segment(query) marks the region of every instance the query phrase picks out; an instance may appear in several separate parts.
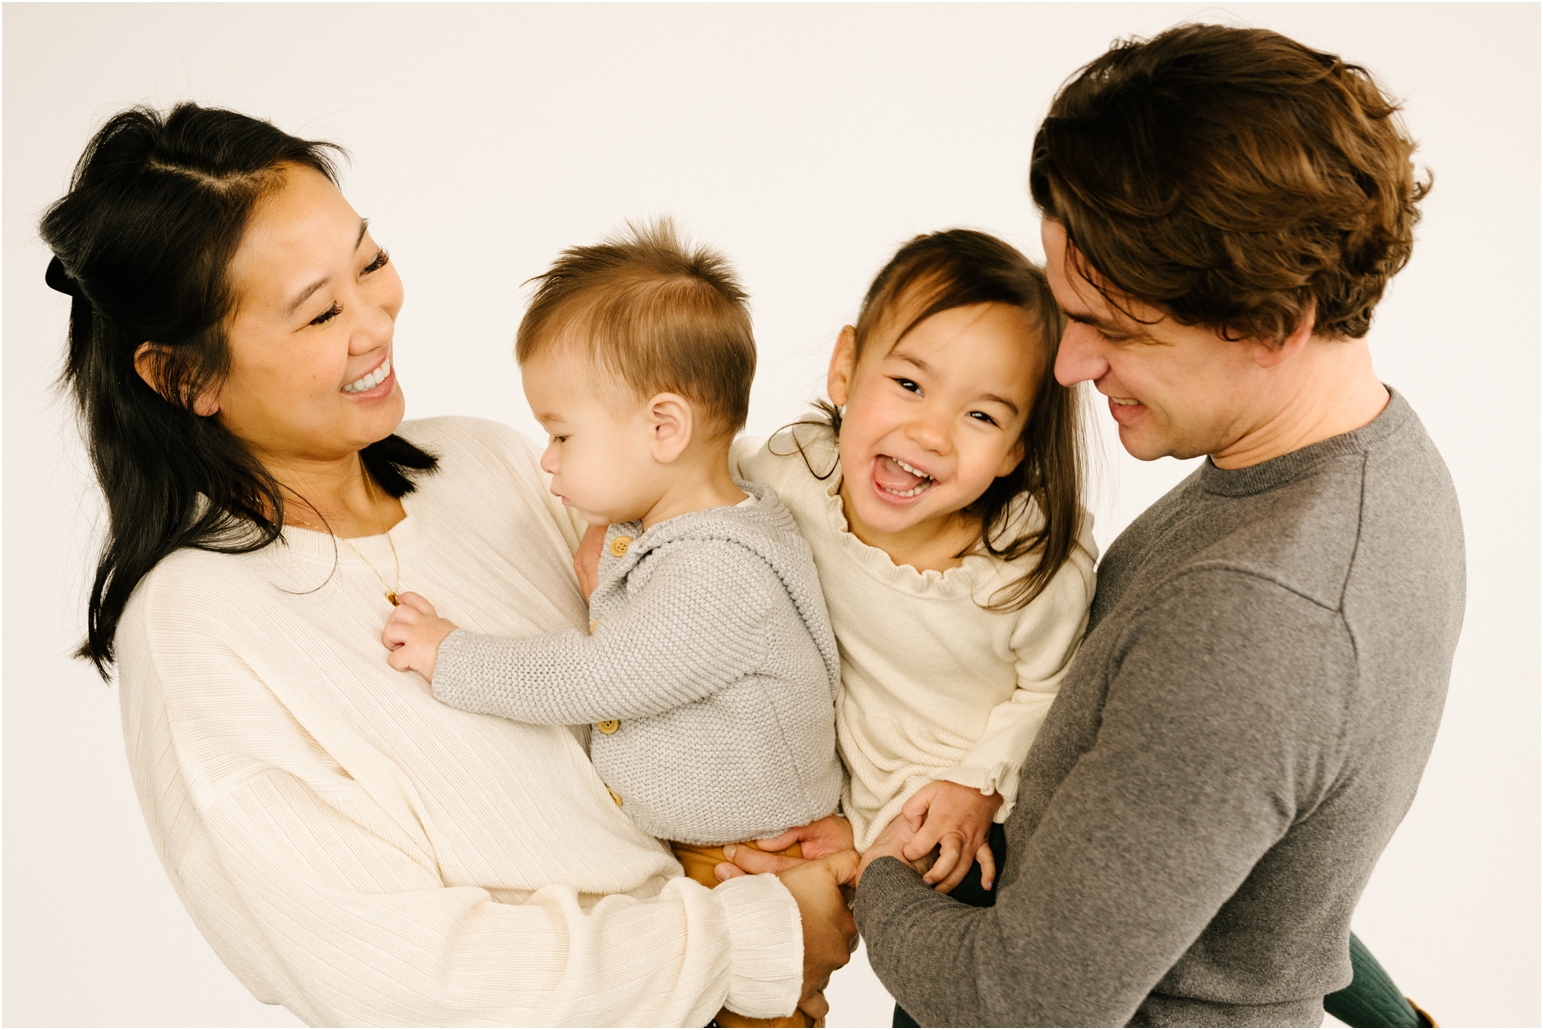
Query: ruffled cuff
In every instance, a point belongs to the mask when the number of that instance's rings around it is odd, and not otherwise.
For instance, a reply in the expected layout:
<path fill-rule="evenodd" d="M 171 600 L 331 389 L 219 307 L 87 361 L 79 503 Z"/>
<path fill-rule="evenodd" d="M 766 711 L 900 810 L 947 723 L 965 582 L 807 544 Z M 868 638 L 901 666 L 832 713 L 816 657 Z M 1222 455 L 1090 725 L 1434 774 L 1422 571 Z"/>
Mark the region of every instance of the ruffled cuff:
<path fill-rule="evenodd" d="M 712 892 L 724 905 L 732 950 L 729 989 L 725 1004 L 732 1011 L 752 1018 L 770 1018 L 793 1014 L 803 989 L 802 925 L 796 901 L 775 876 L 764 874 L 738 877 L 718 885 Z"/>
<path fill-rule="evenodd" d="M 983 794 L 999 793 L 1004 798 L 994 817 L 994 822 L 1003 823 L 1015 806 L 1019 770 L 1004 763 L 994 763 L 990 768 L 968 765 L 960 765 L 940 770 L 932 775 L 932 780 L 943 780 L 978 790 Z"/>

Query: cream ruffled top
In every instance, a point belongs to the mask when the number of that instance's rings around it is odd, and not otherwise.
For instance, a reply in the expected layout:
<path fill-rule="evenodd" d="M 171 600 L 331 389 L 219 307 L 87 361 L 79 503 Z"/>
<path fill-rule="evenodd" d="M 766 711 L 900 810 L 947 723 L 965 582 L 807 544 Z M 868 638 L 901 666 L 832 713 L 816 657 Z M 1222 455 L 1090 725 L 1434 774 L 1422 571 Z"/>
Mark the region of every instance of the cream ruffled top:
<path fill-rule="evenodd" d="M 842 808 L 852 822 L 859 850 L 867 847 L 917 789 L 940 778 L 1004 796 L 996 820 L 1004 821 L 1015 803 L 1019 770 L 1081 639 L 1094 591 L 1096 550 L 1088 516 L 1070 559 L 1034 601 L 1018 611 L 996 612 L 985 609 L 997 591 L 1034 567 L 1035 555 L 1011 563 L 985 555 L 968 555 L 961 565 L 943 572 L 896 565 L 885 551 L 865 544 L 849 531 L 838 490 L 841 476 L 833 435 L 818 426 L 799 425 L 766 441 L 737 440 L 730 459 L 738 475 L 771 486 L 790 510 L 813 551 L 841 657 L 842 683 L 837 703 L 837 742 L 849 775 Z M 1041 518 L 1038 507 L 1025 501 L 1001 532 L 1016 535 Z"/>

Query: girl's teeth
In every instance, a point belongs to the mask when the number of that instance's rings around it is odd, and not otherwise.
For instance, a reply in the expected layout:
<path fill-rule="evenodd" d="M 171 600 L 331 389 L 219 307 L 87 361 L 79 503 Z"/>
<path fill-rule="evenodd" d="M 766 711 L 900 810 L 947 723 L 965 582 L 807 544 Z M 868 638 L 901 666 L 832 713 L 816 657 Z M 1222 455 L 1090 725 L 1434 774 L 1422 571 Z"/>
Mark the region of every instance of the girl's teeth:
<path fill-rule="evenodd" d="M 896 464 L 906 471 L 914 475 L 924 479 L 930 480 L 932 477 L 927 473 L 910 465 L 902 460 L 897 458 L 893 458 Z M 920 488 L 911 492 L 918 492 Z"/>
<path fill-rule="evenodd" d="M 344 387 L 344 392 L 354 393 L 366 391 L 375 387 L 389 375 L 391 370 L 391 360 L 389 356 L 375 370 Z"/>

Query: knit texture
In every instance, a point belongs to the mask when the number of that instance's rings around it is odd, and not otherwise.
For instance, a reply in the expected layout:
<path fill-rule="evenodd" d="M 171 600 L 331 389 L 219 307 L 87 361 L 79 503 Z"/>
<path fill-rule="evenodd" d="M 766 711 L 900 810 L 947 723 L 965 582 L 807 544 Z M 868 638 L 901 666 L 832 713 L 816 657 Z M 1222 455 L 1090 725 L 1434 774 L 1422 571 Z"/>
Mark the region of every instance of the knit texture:
<path fill-rule="evenodd" d="M 843 774 L 835 750 L 833 700 L 841 672 L 812 557 L 787 510 L 770 490 L 744 483 L 757 503 L 687 512 L 643 530 L 639 522 L 609 526 L 590 607 L 592 630 L 514 639 L 455 631 L 441 645 L 434 676 L 435 697 L 457 708 L 540 724 L 596 723 L 589 748 L 594 765 L 622 807 L 641 828 L 655 836 L 707 846 L 767 837 L 832 813 L 839 799 Z"/>
<path fill-rule="evenodd" d="M 838 489 L 841 473 L 833 434 L 824 426 L 800 425 L 765 442 L 736 440 L 730 459 L 745 477 L 770 485 L 787 505 L 812 549 L 840 651 L 842 687 L 837 704 L 838 745 L 850 775 L 841 806 L 852 823 L 858 848 L 866 848 L 916 790 L 937 779 L 1003 795 L 998 821 L 1008 818 L 1017 797 L 1020 766 L 1048 711 L 1082 635 L 1093 593 L 1095 550 L 1089 516 L 1068 561 L 1034 601 L 1018 611 L 991 611 L 985 607 L 1000 589 L 1037 565 L 1037 554 L 1010 563 L 978 553 L 945 572 L 896 565 L 885 551 L 865 544 L 849 531 Z M 1042 516 L 1031 502 L 1021 502 L 999 533 L 1015 535 L 1036 525 Z"/>
<path fill-rule="evenodd" d="M 866 869 L 855 909 L 873 967 L 899 1003 L 923 1025 L 1098 1026 L 1318 1026 L 1323 996 L 1350 983 L 1349 920 L 1374 864 L 1412 800 L 1438 726 L 1464 606 L 1464 547 L 1456 496 L 1445 466 L 1409 405 L 1397 394 L 1369 425 L 1246 469 L 1225 471 L 1208 462 L 1139 517 L 1112 545 L 1104 562 L 1088 634 L 1021 775 L 1019 807 L 1006 824 L 1007 858 L 993 909 L 969 909 L 931 891 L 910 868 L 889 857 Z"/>
<path fill-rule="evenodd" d="M 791 1013 L 803 980 L 798 906 L 773 876 L 742 877 L 711 891 L 684 877 L 672 855 L 615 807 L 572 728 L 530 725 L 457 711 L 435 702 L 419 676 L 390 669 L 379 637 L 391 609 L 373 567 L 394 576 L 393 543 L 404 588 L 422 592 L 449 617 L 474 631 L 507 635 L 549 633 L 588 624 L 570 562 L 579 537 L 522 438 L 506 427 L 467 418 L 405 422 L 401 435 L 440 456 L 440 468 L 403 499 L 407 517 L 385 535 L 350 540 L 362 555 L 326 535 L 287 527 L 283 542 L 245 556 L 184 550 L 167 557 L 135 590 L 118 633 L 122 713 L 129 763 L 152 838 L 175 890 L 214 951 L 261 1002 L 283 1004 L 310 1025 L 704 1026 L 723 1004 L 759 1017 Z"/>

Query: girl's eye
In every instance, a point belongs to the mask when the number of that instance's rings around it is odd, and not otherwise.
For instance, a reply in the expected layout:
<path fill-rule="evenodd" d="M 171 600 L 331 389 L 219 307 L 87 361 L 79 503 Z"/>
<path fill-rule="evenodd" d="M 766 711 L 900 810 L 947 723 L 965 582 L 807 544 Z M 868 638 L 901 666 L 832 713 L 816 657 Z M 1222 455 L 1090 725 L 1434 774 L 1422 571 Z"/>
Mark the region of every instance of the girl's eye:
<path fill-rule="evenodd" d="M 322 325 L 336 316 L 341 313 L 341 306 L 335 301 L 329 308 L 310 322 L 309 325 L 315 326 Z"/>
<path fill-rule="evenodd" d="M 920 386 L 914 381 L 903 377 L 892 377 L 893 381 L 897 383 L 901 388 L 914 393 L 920 393 Z"/>
<path fill-rule="evenodd" d="M 377 271 L 389 263 L 389 255 L 387 251 L 382 248 L 378 252 L 374 259 L 363 270 L 363 274 L 368 274 Z"/>
<path fill-rule="evenodd" d="M 995 418 L 984 412 L 980 411 L 973 411 L 968 414 L 970 418 L 995 426 L 1001 425 Z"/>

